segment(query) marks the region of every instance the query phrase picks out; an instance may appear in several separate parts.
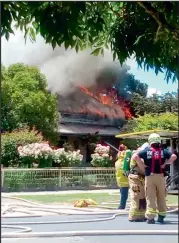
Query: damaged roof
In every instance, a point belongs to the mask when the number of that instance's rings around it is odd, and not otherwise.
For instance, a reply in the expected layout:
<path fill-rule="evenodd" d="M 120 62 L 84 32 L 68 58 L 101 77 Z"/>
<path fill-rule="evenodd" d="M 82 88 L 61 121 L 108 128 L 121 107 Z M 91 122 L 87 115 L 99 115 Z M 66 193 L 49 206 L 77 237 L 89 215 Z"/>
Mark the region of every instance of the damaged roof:
<path fill-rule="evenodd" d="M 59 111 L 62 112 L 74 113 L 89 114 L 93 114 L 97 115 L 111 119 L 112 118 L 125 119 L 125 115 L 123 111 L 119 105 L 115 105 L 111 106 L 109 105 L 105 105 L 94 98 L 81 91 L 82 90 L 77 90 L 76 92 L 66 97 L 58 95 L 58 99 Z"/>

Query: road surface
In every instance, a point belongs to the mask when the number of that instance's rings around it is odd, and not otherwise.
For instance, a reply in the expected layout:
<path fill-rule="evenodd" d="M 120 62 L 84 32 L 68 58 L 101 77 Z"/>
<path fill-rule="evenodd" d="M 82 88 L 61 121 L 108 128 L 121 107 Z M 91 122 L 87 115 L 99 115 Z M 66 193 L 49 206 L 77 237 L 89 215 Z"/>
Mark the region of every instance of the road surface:
<path fill-rule="evenodd" d="M 113 220 L 100 222 L 82 223 L 74 223 L 52 224 L 46 224 L 26 225 L 24 226 L 32 228 L 32 232 L 51 232 L 66 231 L 70 231 L 95 230 L 156 230 L 178 230 L 178 214 L 170 214 L 166 219 L 166 223 L 163 225 L 156 224 L 154 225 L 149 225 L 144 222 L 142 223 L 132 223 L 127 221 L 127 216 L 119 216 Z M 11 239 L 2 239 L 2 243 L 50 243 L 67 243 L 111 243 L 121 243 L 119 242 L 126 243 L 132 242 L 143 243 L 149 243 L 153 242 L 162 243 L 170 243 L 168 242 L 177 243 L 178 241 L 178 235 L 171 236 L 165 235 L 160 235 L 148 236 L 150 235 L 142 236 L 131 236 L 127 235 L 125 236 L 85 236 L 71 237 L 49 238 L 35 238 Z M 0 224 L 8 224 L 12 222 L 30 222 L 34 221 L 38 222 L 43 221 L 65 221 L 72 220 L 100 218 L 105 216 L 79 215 L 53 215 L 49 216 L 45 216 L 37 218 L 3 218 Z M 2 233 L 8 232 L 12 232 L 13 230 L 2 229 Z"/>

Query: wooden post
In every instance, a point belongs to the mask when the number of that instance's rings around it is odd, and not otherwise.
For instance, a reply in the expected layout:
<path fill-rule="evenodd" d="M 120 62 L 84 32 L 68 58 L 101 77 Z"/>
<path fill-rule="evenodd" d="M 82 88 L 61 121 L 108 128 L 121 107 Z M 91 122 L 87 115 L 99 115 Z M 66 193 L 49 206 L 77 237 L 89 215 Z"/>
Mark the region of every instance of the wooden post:
<path fill-rule="evenodd" d="M 61 181 L 62 183 L 61 178 L 62 180 L 61 175 L 61 168 L 59 171 L 59 181 L 58 185 L 60 189 L 62 185 L 61 183 Z"/>

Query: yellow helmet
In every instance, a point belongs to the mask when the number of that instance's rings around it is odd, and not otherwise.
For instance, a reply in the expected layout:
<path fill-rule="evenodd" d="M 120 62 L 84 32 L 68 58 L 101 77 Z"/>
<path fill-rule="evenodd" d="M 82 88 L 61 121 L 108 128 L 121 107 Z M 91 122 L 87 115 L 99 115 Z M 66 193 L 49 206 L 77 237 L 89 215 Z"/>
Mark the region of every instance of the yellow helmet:
<path fill-rule="evenodd" d="M 159 134 L 153 133 L 149 135 L 148 140 L 148 141 L 150 145 L 156 143 L 161 143 L 161 138 Z"/>

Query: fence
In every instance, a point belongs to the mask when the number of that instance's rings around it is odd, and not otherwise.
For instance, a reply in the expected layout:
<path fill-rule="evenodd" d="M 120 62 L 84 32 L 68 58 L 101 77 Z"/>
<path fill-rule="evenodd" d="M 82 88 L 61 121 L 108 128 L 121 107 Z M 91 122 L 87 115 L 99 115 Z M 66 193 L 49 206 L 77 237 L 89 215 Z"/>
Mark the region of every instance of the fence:
<path fill-rule="evenodd" d="M 7 192 L 30 191 L 68 190 L 89 189 L 95 189 L 104 188 L 109 189 L 116 188 L 115 169 L 113 168 L 68 168 L 54 169 L 56 168 L 50 169 L 14 169 L 4 168 L 1 175 L 2 181 L 1 186 L 2 184 L 2 191 Z"/>

